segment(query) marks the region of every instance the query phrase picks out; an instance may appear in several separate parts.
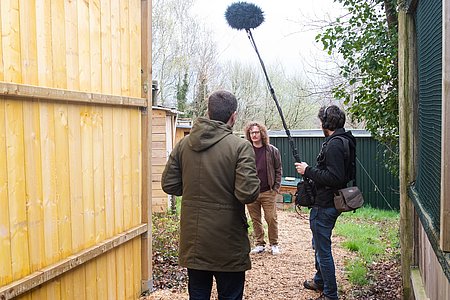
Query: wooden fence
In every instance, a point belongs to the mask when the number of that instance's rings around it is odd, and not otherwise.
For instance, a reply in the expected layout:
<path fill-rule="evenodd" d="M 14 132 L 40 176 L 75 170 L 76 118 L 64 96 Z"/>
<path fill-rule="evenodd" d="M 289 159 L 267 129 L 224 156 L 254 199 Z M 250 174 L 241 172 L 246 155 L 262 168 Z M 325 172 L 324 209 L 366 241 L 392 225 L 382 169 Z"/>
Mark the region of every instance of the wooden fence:
<path fill-rule="evenodd" d="M 147 78 L 152 78 L 147 56 L 151 56 L 151 32 L 147 29 L 151 21 L 151 2 L 138 0 L 71 0 L 57 1 L 35 0 L 0 0 L 0 9 L 0 156 L 0 299 L 8 299 L 17 296 L 21 299 L 137 299 L 142 290 L 141 284 L 151 282 L 151 235 L 149 231 L 151 183 L 150 160 L 151 110 L 147 111 L 150 96 L 143 92 Z"/>

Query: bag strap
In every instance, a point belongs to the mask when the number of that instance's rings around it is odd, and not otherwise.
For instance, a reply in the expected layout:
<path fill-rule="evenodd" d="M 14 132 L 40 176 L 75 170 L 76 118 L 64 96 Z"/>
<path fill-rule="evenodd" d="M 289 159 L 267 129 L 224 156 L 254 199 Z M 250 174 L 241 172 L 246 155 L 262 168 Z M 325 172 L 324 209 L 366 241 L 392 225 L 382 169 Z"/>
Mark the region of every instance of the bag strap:
<path fill-rule="evenodd" d="M 340 136 L 334 136 L 336 137 L 332 137 L 328 142 L 328 144 L 331 140 L 335 139 L 339 139 L 343 142 L 344 150 L 344 160 L 347 160 L 346 168 L 347 172 L 353 172 L 349 169 L 351 168 L 351 163 L 350 150 L 349 141 L 347 138 Z M 353 182 L 352 186 L 356 186 L 356 178 L 349 178 L 349 182 Z"/>

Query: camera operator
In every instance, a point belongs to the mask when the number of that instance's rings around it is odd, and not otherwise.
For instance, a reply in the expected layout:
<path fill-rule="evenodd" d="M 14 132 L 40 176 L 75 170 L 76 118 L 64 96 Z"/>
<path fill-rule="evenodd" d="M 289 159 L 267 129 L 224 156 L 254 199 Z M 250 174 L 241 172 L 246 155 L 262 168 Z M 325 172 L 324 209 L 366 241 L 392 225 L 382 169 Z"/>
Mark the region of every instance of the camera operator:
<path fill-rule="evenodd" d="M 351 132 L 346 132 L 344 128 L 345 120 L 345 113 L 336 106 L 332 104 L 330 107 L 321 107 L 318 114 L 325 137 L 321 150 L 317 158 L 317 163 L 315 167 L 308 166 L 306 162 L 295 163 L 296 170 L 299 174 L 304 175 L 314 181 L 316 189 L 315 201 L 310 213 L 310 228 L 312 232 L 312 246 L 315 251 L 315 263 L 316 273 L 313 279 L 304 281 L 304 287 L 322 293 L 316 300 L 338 299 L 337 287 L 334 263 L 331 246 L 331 235 L 337 219 L 340 214 L 334 206 L 334 191 L 341 188 L 346 187 L 349 177 L 346 168 L 344 144 L 339 138 L 332 139 L 339 135 L 349 140 L 349 144 L 355 149 L 356 141 Z"/>

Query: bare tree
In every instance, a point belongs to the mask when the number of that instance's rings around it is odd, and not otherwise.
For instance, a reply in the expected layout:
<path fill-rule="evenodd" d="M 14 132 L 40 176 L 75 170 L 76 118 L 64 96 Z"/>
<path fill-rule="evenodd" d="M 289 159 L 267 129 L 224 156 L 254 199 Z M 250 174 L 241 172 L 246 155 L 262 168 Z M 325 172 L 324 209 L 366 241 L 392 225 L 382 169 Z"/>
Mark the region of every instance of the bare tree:
<path fill-rule="evenodd" d="M 249 120 L 257 120 L 265 123 L 269 129 L 283 129 L 281 119 L 269 90 L 260 66 L 234 61 L 221 64 L 218 60 L 217 44 L 213 39 L 213 34 L 188 13 L 195 0 L 153 0 L 153 19 L 152 23 L 153 31 L 153 72 L 155 79 L 159 80 L 161 104 L 168 106 L 178 107 L 176 101 L 179 99 L 187 116 L 196 117 L 205 115 L 207 95 L 212 91 L 219 88 L 227 89 L 235 93 L 239 100 L 238 112 L 239 116 L 235 129 L 240 130 Z M 280 104 L 283 110 L 288 127 L 294 129 L 315 127 L 315 116 L 319 105 L 310 82 L 304 80 L 301 74 L 287 74 L 280 63 L 267 66 L 268 72 Z"/>

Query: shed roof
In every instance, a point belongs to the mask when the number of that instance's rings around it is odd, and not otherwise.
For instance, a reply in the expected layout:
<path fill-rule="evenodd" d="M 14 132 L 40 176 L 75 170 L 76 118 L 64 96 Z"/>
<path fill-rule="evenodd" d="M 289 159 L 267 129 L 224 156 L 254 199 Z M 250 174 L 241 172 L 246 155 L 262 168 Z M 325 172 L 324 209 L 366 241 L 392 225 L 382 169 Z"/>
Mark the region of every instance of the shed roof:
<path fill-rule="evenodd" d="M 166 107 L 158 105 L 156 106 L 152 106 L 152 109 L 155 110 L 160 110 L 165 111 L 170 114 L 174 115 L 178 115 L 184 113 L 180 111 L 179 111 L 175 108 Z"/>
<path fill-rule="evenodd" d="M 303 129 L 301 130 L 290 130 L 291 136 L 294 137 L 324 137 L 324 135 L 322 129 Z M 366 130 L 360 129 L 348 129 L 348 131 L 351 131 L 355 137 L 371 137 L 371 133 Z M 269 137 L 287 137 L 286 132 L 283 130 L 269 130 L 268 133 Z"/>

